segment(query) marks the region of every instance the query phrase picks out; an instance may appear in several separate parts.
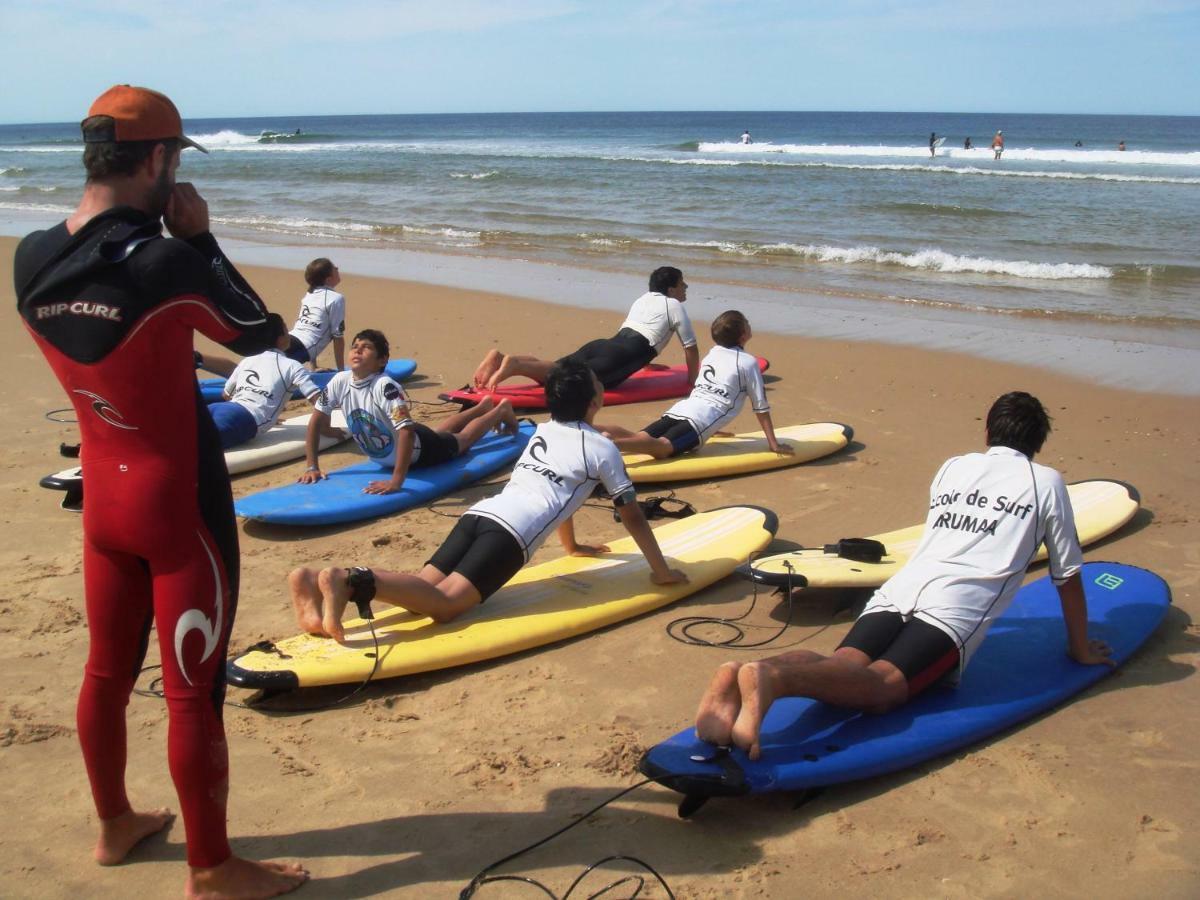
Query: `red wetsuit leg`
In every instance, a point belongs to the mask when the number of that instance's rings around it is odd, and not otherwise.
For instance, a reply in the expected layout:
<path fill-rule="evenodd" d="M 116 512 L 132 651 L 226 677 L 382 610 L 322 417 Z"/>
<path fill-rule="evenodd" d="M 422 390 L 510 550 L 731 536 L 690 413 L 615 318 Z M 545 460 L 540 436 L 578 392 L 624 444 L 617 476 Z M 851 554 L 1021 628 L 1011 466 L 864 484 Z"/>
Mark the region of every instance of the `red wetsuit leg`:
<path fill-rule="evenodd" d="M 190 534 L 178 534 L 175 544 L 181 551 L 170 560 L 151 561 L 155 616 L 163 670 L 163 685 L 169 712 L 168 763 L 179 798 L 187 837 L 188 865 L 203 868 L 219 865 L 231 856 L 226 827 L 229 763 L 222 717 L 224 693 L 224 670 L 233 609 L 229 584 L 221 553 L 207 529 L 198 521 Z"/>
<path fill-rule="evenodd" d="M 152 618 L 150 575 L 143 561 L 131 555 L 101 549 L 85 538 L 83 558 L 89 640 L 89 652 L 77 706 L 77 729 L 96 809 L 101 819 L 111 819 L 131 809 L 125 790 L 126 747 L 126 708 L 143 659 Z"/>

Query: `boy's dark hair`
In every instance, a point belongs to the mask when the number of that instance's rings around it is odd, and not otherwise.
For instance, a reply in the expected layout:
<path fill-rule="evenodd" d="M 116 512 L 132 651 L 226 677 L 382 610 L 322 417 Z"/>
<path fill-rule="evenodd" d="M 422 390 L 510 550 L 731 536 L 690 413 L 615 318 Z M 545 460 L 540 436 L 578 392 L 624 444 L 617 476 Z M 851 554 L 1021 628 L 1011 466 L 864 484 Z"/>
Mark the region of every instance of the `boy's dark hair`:
<path fill-rule="evenodd" d="M 719 315 L 713 322 L 711 326 L 711 335 L 713 340 L 717 345 L 728 348 L 740 345 L 748 323 L 747 318 L 738 310 L 729 310 Z"/>
<path fill-rule="evenodd" d="M 83 162 L 88 180 L 101 180 L 112 177 L 131 176 L 152 153 L 156 145 L 163 144 L 169 158 L 180 150 L 180 142 L 175 139 L 166 139 L 139 141 L 121 141 L 97 139 L 97 136 L 113 132 L 114 126 L 112 118 L 108 116 L 93 116 L 84 120 L 81 127 L 86 140 L 83 155 Z"/>
<path fill-rule="evenodd" d="M 1018 451 L 1031 458 L 1040 451 L 1051 429 L 1051 420 L 1041 402 L 1029 393 L 1017 391 L 1004 394 L 995 401 L 988 413 L 986 424 L 988 446 L 1004 446 Z"/>
<path fill-rule="evenodd" d="M 591 368 L 581 361 L 567 357 L 557 361 L 548 373 L 545 385 L 545 391 L 547 406 L 553 420 L 559 422 L 574 422 L 582 420 L 586 416 L 588 408 L 596 396 L 595 377 Z"/>
<path fill-rule="evenodd" d="M 282 316 L 276 313 L 269 313 L 267 316 L 267 330 L 269 340 L 273 343 L 277 342 L 282 336 L 288 332 L 287 326 Z"/>
<path fill-rule="evenodd" d="M 658 293 L 666 294 L 667 290 L 677 285 L 684 275 L 680 269 L 669 266 L 662 266 L 653 271 L 649 279 L 649 291 Z"/>
<path fill-rule="evenodd" d="M 374 347 L 378 356 L 383 359 L 390 359 L 390 346 L 387 338 L 381 331 L 374 329 L 364 329 L 356 334 L 351 343 L 363 340 L 371 343 Z"/>
<path fill-rule="evenodd" d="M 331 260 L 327 258 L 318 258 L 311 261 L 305 269 L 304 278 L 310 289 L 314 289 L 323 286 L 331 276 L 335 267 Z"/>

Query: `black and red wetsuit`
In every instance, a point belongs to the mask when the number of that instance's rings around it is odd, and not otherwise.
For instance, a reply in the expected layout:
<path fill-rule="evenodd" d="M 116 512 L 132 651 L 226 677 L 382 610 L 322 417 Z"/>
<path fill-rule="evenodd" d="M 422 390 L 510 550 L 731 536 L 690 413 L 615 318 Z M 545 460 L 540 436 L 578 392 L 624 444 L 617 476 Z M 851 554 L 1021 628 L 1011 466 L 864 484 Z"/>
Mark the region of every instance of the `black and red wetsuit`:
<path fill-rule="evenodd" d="M 193 365 L 193 332 L 198 331 L 244 355 L 268 347 L 265 308 L 207 232 L 187 241 L 163 237 L 161 223 L 132 208 L 117 207 L 95 217 L 72 236 L 64 224 L 25 237 L 15 255 L 15 281 L 20 313 L 76 409 L 82 442 L 81 461 L 88 499 L 83 512 L 85 589 L 90 646 L 77 712 L 78 731 L 98 814 L 107 820 L 131 808 L 125 793 L 125 708 L 144 657 L 152 624 L 156 622 L 169 716 L 168 758 L 186 829 L 189 865 L 217 866 L 231 855 L 225 832 L 228 761 L 222 718 L 226 650 L 237 601 L 239 553 L 230 485 L 217 432 L 198 392 Z"/>

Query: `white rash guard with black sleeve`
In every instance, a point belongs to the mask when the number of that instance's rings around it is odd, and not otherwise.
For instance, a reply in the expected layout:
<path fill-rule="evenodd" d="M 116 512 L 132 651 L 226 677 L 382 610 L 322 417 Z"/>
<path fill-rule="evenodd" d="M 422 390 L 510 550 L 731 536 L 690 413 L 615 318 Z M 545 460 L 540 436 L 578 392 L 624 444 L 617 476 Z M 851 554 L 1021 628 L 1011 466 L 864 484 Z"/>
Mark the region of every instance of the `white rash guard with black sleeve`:
<path fill-rule="evenodd" d="M 491 518 L 512 534 L 522 548 L 527 561 L 555 528 L 575 513 L 591 495 L 597 484 L 602 484 L 610 497 L 634 490 L 620 453 L 614 443 L 584 422 L 562 423 L 551 421 L 539 425 L 515 466 L 508 483 L 500 494 L 475 504 L 465 514 Z"/>
<path fill-rule="evenodd" d="M 715 432 L 731 422 L 740 412 L 748 395 L 752 400 L 752 409 L 757 413 L 769 412 L 764 383 L 756 358 L 740 347 L 727 348 L 717 345 L 701 361 L 699 374 L 689 397 L 677 402 L 666 412 L 666 416 L 688 422 L 696 432 L 702 444 Z"/>
<path fill-rule="evenodd" d="M 396 436 L 402 429 L 414 426 L 408 410 L 409 400 L 403 388 L 390 377 L 380 372 L 360 381 L 355 381 L 351 372 L 343 371 L 336 374 L 325 387 L 316 403 L 316 410 L 329 415 L 334 409 L 342 409 L 352 437 L 365 454 L 382 467 L 394 467 L 396 458 Z M 417 462 L 421 452 L 420 432 L 414 429 L 415 433 L 411 463 Z"/>
<path fill-rule="evenodd" d="M 1006 447 L 991 447 L 987 452 L 955 457 L 943 464 L 931 486 L 929 511 L 923 535 L 911 560 L 876 592 L 862 613 L 899 612 L 906 620 L 914 616 L 946 632 L 960 649 L 960 673 L 992 625 L 1008 606 L 1040 544 L 1046 543 L 1053 582 L 1060 585 L 1081 569 L 1082 557 L 1069 496 L 1061 475 L 1054 469 L 1031 462 L 1024 454 Z"/>
<path fill-rule="evenodd" d="M 306 368 L 277 350 L 273 349 L 241 360 L 231 374 L 224 387 L 224 392 L 232 402 L 238 403 L 254 416 L 260 434 L 275 424 L 285 403 L 290 399 L 292 392 L 298 390 L 307 399 L 318 393 L 319 389 Z"/>
<path fill-rule="evenodd" d="M 631 329 L 644 336 L 657 355 L 667 346 L 673 334 L 677 334 L 684 349 L 695 346 L 697 341 L 688 315 L 682 303 L 677 300 L 655 292 L 646 292 L 634 302 L 627 317 L 621 327 Z"/>
<path fill-rule="evenodd" d="M 345 297 L 331 288 L 320 287 L 308 292 L 302 299 L 298 318 L 290 333 L 304 344 L 314 365 L 319 356 L 335 337 L 343 337 L 345 324 Z"/>

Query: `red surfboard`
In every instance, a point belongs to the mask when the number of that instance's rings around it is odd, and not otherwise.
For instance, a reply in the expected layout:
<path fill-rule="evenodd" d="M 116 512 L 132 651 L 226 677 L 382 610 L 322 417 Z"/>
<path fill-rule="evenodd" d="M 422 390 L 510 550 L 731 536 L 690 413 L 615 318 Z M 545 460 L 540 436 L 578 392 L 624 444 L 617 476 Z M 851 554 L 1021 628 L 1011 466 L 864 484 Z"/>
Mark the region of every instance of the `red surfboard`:
<path fill-rule="evenodd" d="M 686 397 L 690 392 L 685 365 L 668 366 L 652 364 L 635 373 L 615 388 L 606 391 L 604 395 L 605 406 L 609 406 Z M 472 390 L 468 387 L 440 394 L 440 398 L 460 403 L 466 408 L 489 396 L 495 400 L 508 399 L 514 408 L 526 410 L 545 410 L 546 404 L 543 385 L 526 380 L 512 385 L 503 385 L 493 392 Z M 765 358 L 757 357 L 760 370 L 765 372 L 770 365 Z"/>

